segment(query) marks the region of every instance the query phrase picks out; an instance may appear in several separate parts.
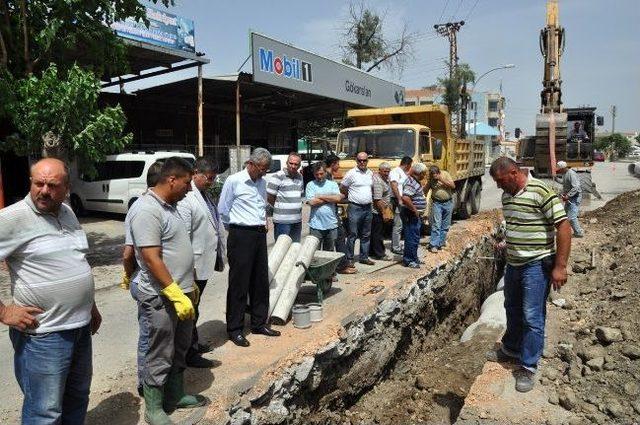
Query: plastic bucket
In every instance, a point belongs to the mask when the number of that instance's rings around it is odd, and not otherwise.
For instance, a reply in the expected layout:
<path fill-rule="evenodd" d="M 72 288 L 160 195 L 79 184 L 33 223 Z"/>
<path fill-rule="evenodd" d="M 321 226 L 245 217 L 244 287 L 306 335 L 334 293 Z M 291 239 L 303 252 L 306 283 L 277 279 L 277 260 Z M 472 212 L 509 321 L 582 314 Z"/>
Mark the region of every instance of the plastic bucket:
<path fill-rule="evenodd" d="M 321 304 L 317 303 L 310 303 L 306 305 L 309 308 L 310 312 L 310 321 L 313 322 L 318 322 L 322 321 L 323 317 L 323 307 Z"/>
<path fill-rule="evenodd" d="M 304 305 L 298 304 L 293 306 L 292 311 L 293 324 L 295 328 L 305 329 L 311 327 L 311 318 L 310 311 L 309 307 Z"/>

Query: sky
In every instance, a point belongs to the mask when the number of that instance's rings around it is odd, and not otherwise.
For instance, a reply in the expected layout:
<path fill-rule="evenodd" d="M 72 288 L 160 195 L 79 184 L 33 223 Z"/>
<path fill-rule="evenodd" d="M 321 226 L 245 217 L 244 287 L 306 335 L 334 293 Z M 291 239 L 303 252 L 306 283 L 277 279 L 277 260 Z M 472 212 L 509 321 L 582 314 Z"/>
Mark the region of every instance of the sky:
<path fill-rule="evenodd" d="M 468 63 L 478 76 L 490 69 L 505 64 L 516 64 L 515 68 L 492 72 L 478 82 L 477 91 L 497 91 L 501 83 L 506 102 L 506 129 L 511 132 L 518 126 L 531 135 L 539 107 L 543 66 L 538 41 L 540 29 L 545 25 L 545 0 L 370 0 L 364 4 L 384 17 L 384 33 L 392 38 L 398 35 L 404 24 L 416 35 L 413 54 L 402 74 L 385 70 L 373 72 L 379 77 L 399 83 L 409 89 L 433 84 L 446 73 L 442 61 L 448 57 L 448 41 L 433 32 L 434 23 L 464 20 L 465 24 L 458 34 L 458 54 L 461 63 Z M 566 107 L 589 105 L 597 107 L 597 113 L 605 117 L 605 124 L 600 130 L 609 131 L 612 125 L 611 106 L 617 105 L 616 131 L 640 131 L 640 40 L 640 0 L 560 0 L 560 21 L 566 31 L 566 48 L 561 63 L 563 99 Z M 177 0 L 170 12 L 195 20 L 196 51 L 204 52 L 211 63 L 203 69 L 204 76 L 211 76 L 236 73 L 249 54 L 249 34 L 252 30 L 323 56 L 339 61 L 342 57 L 341 46 L 344 25 L 349 9 L 349 1 L 327 0 L 316 1 L 222 0 Z M 196 71 L 192 69 L 126 86 L 130 90 L 197 75 Z M 250 60 L 241 70 L 251 73 Z"/>

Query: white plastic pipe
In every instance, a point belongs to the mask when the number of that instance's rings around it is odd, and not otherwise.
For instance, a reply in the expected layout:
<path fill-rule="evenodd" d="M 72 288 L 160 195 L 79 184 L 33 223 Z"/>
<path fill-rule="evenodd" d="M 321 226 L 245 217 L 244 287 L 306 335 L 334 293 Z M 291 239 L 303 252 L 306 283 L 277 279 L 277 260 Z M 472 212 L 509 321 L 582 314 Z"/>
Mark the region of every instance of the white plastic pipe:
<path fill-rule="evenodd" d="M 273 280 L 276 273 L 287 253 L 292 243 L 292 239 L 288 235 L 282 234 L 277 239 L 269 254 L 268 261 L 269 280 L 270 284 Z"/>
<path fill-rule="evenodd" d="M 306 237 L 302 245 L 294 266 L 288 276 L 284 286 L 271 316 L 272 320 L 276 318 L 275 323 L 284 324 L 287 322 L 291 309 L 294 304 L 300 287 L 303 281 L 306 272 L 304 267 L 298 263 L 303 263 L 307 268 L 310 264 L 314 254 L 318 247 L 320 242 L 318 238 L 310 235 Z"/>
<path fill-rule="evenodd" d="M 299 243 L 291 243 L 276 272 L 275 273 L 270 285 L 269 298 L 269 315 L 271 315 L 274 309 L 286 282 L 288 276 L 295 264 L 300 250 L 301 244 Z"/>

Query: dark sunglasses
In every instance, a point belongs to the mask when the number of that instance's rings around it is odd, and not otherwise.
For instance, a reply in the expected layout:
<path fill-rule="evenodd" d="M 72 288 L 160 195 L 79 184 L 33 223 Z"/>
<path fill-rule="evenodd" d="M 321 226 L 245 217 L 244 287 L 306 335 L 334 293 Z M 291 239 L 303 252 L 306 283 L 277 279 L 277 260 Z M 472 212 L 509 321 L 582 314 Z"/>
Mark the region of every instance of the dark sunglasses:
<path fill-rule="evenodd" d="M 361 163 L 365 163 L 368 162 L 368 159 L 357 159 L 357 162 Z"/>

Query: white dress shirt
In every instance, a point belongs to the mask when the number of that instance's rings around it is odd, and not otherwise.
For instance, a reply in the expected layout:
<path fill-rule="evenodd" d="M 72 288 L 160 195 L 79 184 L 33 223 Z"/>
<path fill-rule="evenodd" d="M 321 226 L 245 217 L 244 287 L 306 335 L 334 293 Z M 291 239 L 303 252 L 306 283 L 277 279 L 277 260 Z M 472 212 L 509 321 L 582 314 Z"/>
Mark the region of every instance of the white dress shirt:
<path fill-rule="evenodd" d="M 266 208 L 267 200 L 266 183 L 264 179 L 260 178 L 254 182 L 250 177 L 248 171 L 245 169 L 228 177 L 223 186 L 218 206 L 219 213 L 225 226 L 232 224 L 246 226 L 255 226 L 266 225 Z"/>

